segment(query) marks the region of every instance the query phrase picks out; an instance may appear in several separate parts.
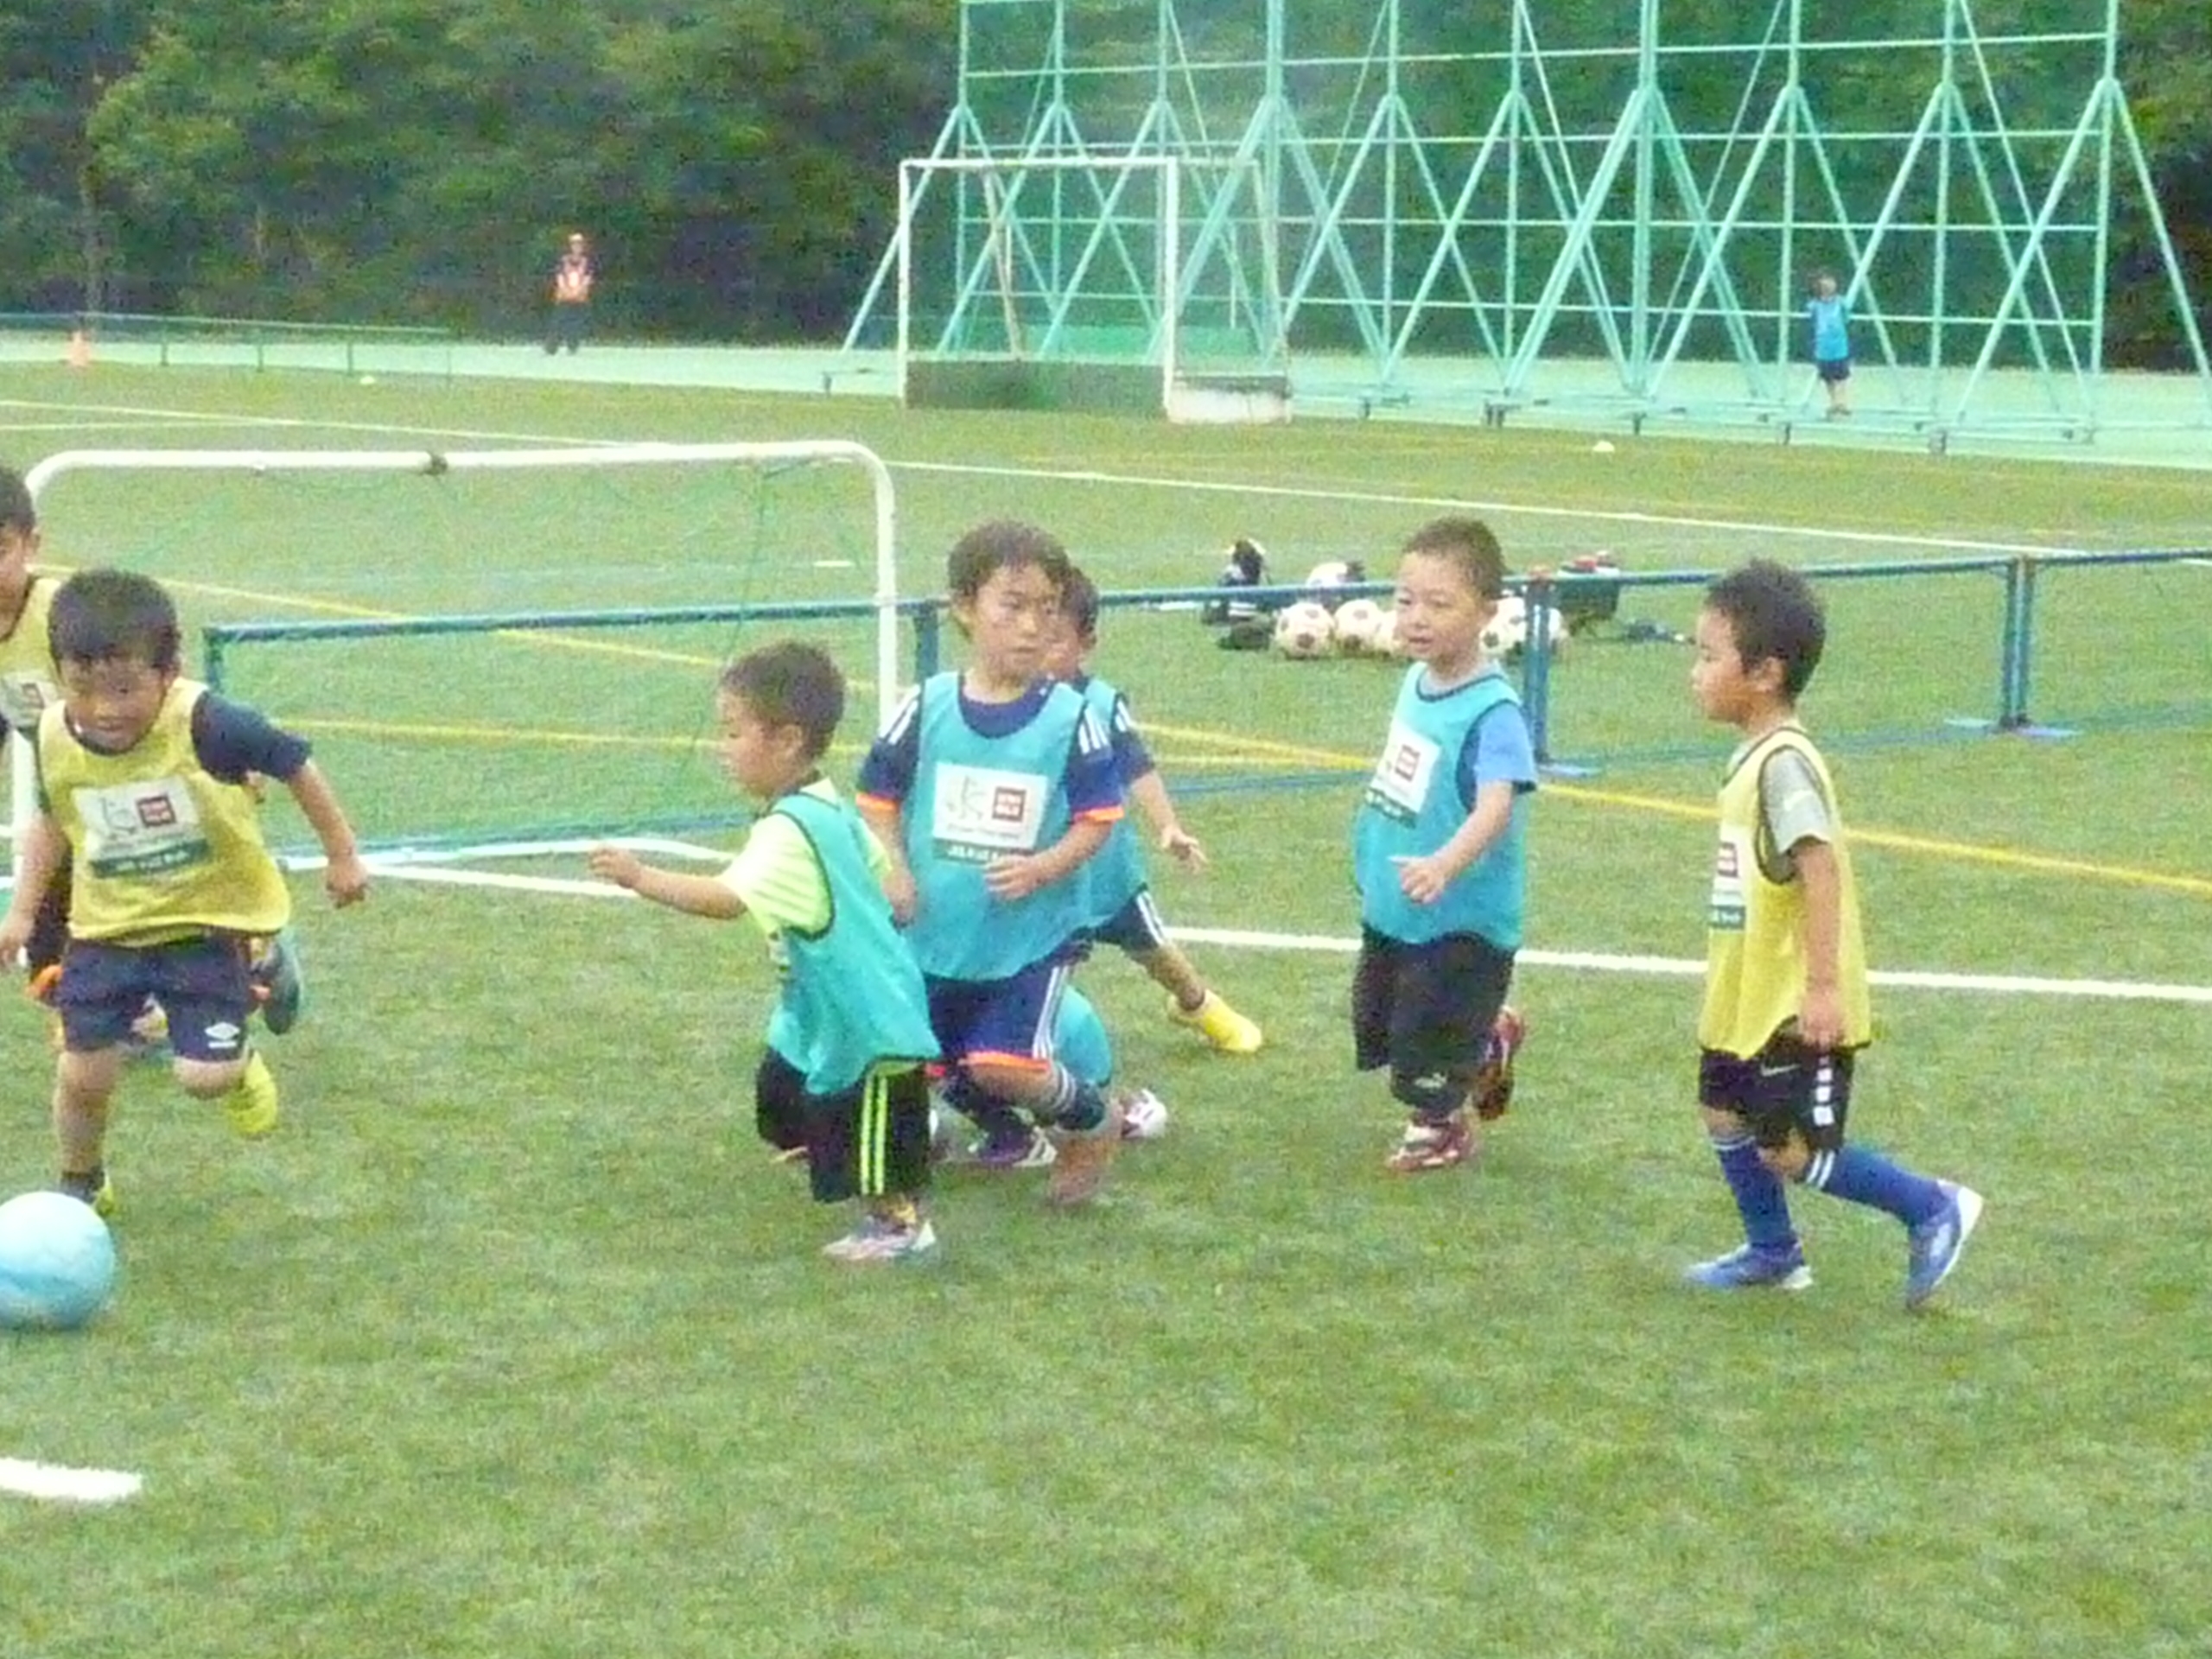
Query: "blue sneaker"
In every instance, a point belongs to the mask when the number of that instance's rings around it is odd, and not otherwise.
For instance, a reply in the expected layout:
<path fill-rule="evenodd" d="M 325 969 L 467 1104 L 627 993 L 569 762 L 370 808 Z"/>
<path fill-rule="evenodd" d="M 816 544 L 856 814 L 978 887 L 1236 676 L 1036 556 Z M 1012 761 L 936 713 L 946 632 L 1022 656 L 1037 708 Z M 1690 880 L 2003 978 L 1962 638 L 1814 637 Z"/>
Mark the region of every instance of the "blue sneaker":
<path fill-rule="evenodd" d="M 1794 1292 L 1809 1288 L 1814 1278 L 1801 1246 L 1794 1243 L 1783 1249 L 1763 1249 L 1746 1244 L 1722 1256 L 1694 1264 L 1685 1270 L 1684 1277 L 1690 1284 L 1713 1290 L 1769 1288 Z"/>
<path fill-rule="evenodd" d="M 296 938 L 289 926 L 258 942 L 249 976 L 262 999 L 261 1011 L 265 1028 L 273 1035 L 282 1035 L 296 1026 L 304 1009 L 306 995 Z"/>
<path fill-rule="evenodd" d="M 1916 1309 L 1926 1302 L 1951 1272 L 1980 1219 L 1984 1205 L 1983 1197 L 1971 1188 L 1946 1181 L 1938 1183 L 1948 1200 L 1944 1210 L 1933 1219 L 1909 1230 L 1910 1253 L 1904 1304 L 1908 1309 Z"/>

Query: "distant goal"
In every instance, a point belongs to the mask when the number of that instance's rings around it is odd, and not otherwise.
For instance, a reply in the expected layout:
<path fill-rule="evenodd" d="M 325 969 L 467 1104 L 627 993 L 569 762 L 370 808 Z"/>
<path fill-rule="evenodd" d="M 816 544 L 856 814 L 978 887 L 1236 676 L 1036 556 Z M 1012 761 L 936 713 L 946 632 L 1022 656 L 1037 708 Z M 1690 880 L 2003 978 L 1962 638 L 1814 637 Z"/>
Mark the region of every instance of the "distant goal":
<path fill-rule="evenodd" d="M 901 162 L 897 238 L 897 367 L 902 400 L 915 406 L 1150 410 L 1179 421 L 1274 421 L 1289 417 L 1290 388 L 1280 274 L 1255 162 L 1154 156 L 1083 154 L 1050 157 L 928 157 Z"/>

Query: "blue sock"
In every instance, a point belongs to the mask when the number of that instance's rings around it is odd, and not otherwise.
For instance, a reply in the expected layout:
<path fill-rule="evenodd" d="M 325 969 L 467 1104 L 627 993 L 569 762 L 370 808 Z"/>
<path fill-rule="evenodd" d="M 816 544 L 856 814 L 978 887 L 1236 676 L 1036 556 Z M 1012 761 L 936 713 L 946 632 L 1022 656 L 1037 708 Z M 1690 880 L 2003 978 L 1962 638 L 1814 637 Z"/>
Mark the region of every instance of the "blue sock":
<path fill-rule="evenodd" d="M 1786 1188 L 1781 1179 L 1760 1160 L 1756 1142 L 1749 1135 L 1710 1134 L 1712 1146 L 1743 1221 L 1747 1242 L 1756 1249 L 1780 1252 L 1796 1249 L 1797 1242 L 1789 1217 Z"/>
<path fill-rule="evenodd" d="M 1847 1146 L 1833 1152 L 1815 1153 L 1807 1168 L 1803 1183 L 1837 1198 L 1885 1211 L 1911 1227 L 1923 1224 L 1941 1214 L 1948 1202 L 1938 1182 L 1902 1168 L 1876 1151 L 1859 1146 Z"/>

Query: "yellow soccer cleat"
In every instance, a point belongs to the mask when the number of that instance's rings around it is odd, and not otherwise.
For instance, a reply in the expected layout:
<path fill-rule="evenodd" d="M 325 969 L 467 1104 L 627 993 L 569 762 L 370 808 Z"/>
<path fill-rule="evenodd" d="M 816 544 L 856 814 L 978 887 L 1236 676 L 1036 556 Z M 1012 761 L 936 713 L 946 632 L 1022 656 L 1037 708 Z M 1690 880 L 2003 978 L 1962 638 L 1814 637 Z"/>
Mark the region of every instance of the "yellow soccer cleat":
<path fill-rule="evenodd" d="M 118 1199 L 112 1179 L 102 1169 L 98 1173 L 97 1181 L 92 1174 L 63 1173 L 56 1185 L 60 1192 L 88 1205 L 103 1219 L 111 1217 L 118 1209 Z"/>
<path fill-rule="evenodd" d="M 246 1070 L 237 1084 L 222 1097 L 223 1108 L 233 1131 L 245 1138 L 257 1138 L 268 1135 L 276 1127 L 279 1116 L 278 1094 L 274 1077 L 258 1052 L 251 1056 Z"/>
<path fill-rule="evenodd" d="M 1198 1030 L 1213 1047 L 1222 1052 L 1242 1055 L 1257 1052 L 1263 1045 L 1263 1033 L 1256 1023 L 1231 1007 L 1216 993 L 1209 990 L 1198 1008 L 1186 1010 L 1171 1001 L 1169 1013 L 1173 1022 Z"/>

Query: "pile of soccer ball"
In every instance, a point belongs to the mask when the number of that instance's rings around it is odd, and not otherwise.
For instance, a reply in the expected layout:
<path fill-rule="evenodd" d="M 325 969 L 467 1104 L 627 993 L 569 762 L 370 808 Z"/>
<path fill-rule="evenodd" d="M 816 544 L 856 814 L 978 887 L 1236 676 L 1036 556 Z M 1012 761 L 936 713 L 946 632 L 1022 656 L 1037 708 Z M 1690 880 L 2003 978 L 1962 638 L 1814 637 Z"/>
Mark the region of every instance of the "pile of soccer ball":
<path fill-rule="evenodd" d="M 1299 600 L 1275 613 L 1272 643 L 1277 654 L 1294 660 L 1315 660 L 1333 656 L 1390 658 L 1402 655 L 1397 639 L 1395 610 L 1372 599 L 1358 596 L 1332 606 L 1318 597 Z M 1482 634 L 1485 654 L 1497 661 L 1516 660 L 1525 651 L 1529 639 L 1530 613 L 1523 597 L 1508 594 Z M 1547 611 L 1547 638 L 1550 652 L 1555 656 L 1565 649 L 1569 635 L 1566 617 L 1556 608 Z M 1322 578 L 1325 565 L 1307 578 L 1308 589 L 1338 585 Z"/>

